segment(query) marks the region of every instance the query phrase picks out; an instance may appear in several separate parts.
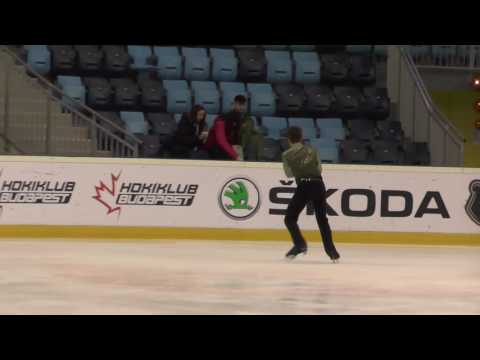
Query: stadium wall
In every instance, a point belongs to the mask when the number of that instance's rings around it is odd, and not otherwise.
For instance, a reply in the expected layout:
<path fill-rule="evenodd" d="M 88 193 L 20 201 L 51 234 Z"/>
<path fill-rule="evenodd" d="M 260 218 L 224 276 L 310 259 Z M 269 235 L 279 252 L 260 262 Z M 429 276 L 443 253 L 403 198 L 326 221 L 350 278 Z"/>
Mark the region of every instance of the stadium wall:
<path fill-rule="evenodd" d="M 110 239 L 114 240 L 191 239 L 228 240 L 290 240 L 282 222 L 287 204 L 295 189 L 295 183 L 285 178 L 280 164 L 127 159 L 22 157 L 0 157 L 0 237 L 5 239 L 18 238 L 66 238 L 83 240 Z M 433 168 L 369 166 L 324 165 L 324 176 L 328 191 L 328 214 L 337 242 L 454 245 L 480 245 L 480 169 Z M 308 206 L 300 221 L 308 240 L 320 241 L 313 210 Z"/>

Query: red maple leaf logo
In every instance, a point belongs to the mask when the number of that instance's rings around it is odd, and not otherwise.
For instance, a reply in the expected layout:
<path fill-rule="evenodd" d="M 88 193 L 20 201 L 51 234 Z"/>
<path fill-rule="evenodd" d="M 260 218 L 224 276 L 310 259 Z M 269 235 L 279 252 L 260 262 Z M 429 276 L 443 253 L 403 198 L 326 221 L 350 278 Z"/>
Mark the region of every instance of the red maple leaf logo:
<path fill-rule="evenodd" d="M 115 205 L 116 185 L 121 175 L 121 173 L 117 176 L 111 174 L 111 180 L 112 184 L 110 188 L 100 181 L 100 186 L 95 186 L 96 196 L 92 197 L 99 202 L 108 209 L 107 216 L 115 212 L 121 213 L 121 207 Z M 104 198 L 107 196 L 111 199 L 110 200 L 114 204 L 112 205 L 108 202 L 110 201 Z M 106 195 L 105 192 L 111 195 L 110 196 Z"/>

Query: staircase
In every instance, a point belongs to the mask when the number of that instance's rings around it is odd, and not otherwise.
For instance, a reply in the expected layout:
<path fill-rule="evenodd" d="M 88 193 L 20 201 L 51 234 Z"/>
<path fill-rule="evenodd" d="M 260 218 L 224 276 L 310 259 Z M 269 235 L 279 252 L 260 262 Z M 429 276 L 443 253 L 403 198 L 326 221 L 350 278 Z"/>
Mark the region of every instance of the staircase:
<path fill-rule="evenodd" d="M 113 124 L 107 119 L 103 118 L 92 110 L 80 104 L 72 102 L 65 103 L 60 100 L 66 97 L 62 92 L 39 75 L 32 72 L 25 63 L 7 48 L 2 47 L 0 53 L 0 134 L 13 143 L 27 155 L 39 155 L 81 157 L 91 156 L 96 157 L 138 157 L 138 147 L 142 142 L 131 134 L 122 129 L 123 139 L 117 136 L 100 124 Z"/>

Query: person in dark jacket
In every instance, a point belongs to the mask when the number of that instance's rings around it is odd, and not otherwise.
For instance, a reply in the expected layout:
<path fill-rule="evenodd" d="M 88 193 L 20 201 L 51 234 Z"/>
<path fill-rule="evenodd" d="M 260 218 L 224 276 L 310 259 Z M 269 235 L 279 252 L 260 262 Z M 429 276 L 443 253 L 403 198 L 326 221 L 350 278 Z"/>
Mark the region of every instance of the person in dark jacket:
<path fill-rule="evenodd" d="M 240 113 L 236 112 L 230 112 L 228 113 L 217 117 L 210 132 L 204 148 L 209 154 L 211 159 L 218 160 L 229 160 L 240 161 L 242 156 L 235 150 L 235 146 L 240 146 L 240 133 L 242 122 L 242 117 Z"/>
<path fill-rule="evenodd" d="M 285 219 L 285 223 L 292 238 L 295 246 L 287 253 L 287 258 L 293 259 L 300 254 L 306 254 L 308 249 L 307 243 L 302 235 L 298 224 L 299 216 L 309 202 L 313 203 L 317 222 L 320 230 L 324 246 L 326 252 L 333 262 L 338 262 L 340 256 L 336 249 L 332 238 L 332 234 L 327 215 L 326 190 L 322 175 L 322 167 L 320 157 L 318 153 L 313 147 L 303 144 L 303 136 L 302 129 L 298 127 L 291 127 L 288 131 L 288 137 L 290 149 L 283 153 L 282 158 L 285 173 L 288 178 L 295 178 L 297 185 L 295 193 L 288 206 Z"/>
<path fill-rule="evenodd" d="M 208 126 L 206 122 L 206 118 L 207 114 L 203 106 L 199 105 L 195 105 L 190 113 L 184 113 L 178 125 L 177 132 L 176 130 L 171 148 L 171 154 L 173 158 L 188 159 L 192 158 L 194 151 L 205 144 L 208 134 Z"/>

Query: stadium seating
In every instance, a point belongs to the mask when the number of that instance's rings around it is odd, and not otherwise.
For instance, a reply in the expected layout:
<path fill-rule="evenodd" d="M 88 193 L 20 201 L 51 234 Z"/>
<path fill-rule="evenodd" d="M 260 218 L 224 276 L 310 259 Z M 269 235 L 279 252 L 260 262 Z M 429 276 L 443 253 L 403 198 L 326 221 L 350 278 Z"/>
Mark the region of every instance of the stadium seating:
<path fill-rule="evenodd" d="M 210 59 L 208 56 L 207 50 L 204 48 L 196 48 L 182 47 L 182 54 L 185 60 L 184 77 L 187 80 L 195 80 L 199 81 L 204 80 L 208 80 L 210 77 Z"/>
<path fill-rule="evenodd" d="M 232 82 L 236 80 L 238 75 L 238 60 L 235 55 L 234 51 L 231 49 L 223 49 L 212 48 L 210 51 L 210 56 L 212 60 L 212 79 L 215 81 L 223 81 L 225 82 L 232 81 Z"/>
<path fill-rule="evenodd" d="M 205 108 L 206 112 L 211 114 L 215 114 L 219 113 L 220 109 L 220 94 L 218 90 L 215 82 L 203 81 L 192 81 L 191 86 L 195 105 L 196 104 L 201 105 Z"/>
<path fill-rule="evenodd" d="M 285 137 L 285 133 L 288 126 L 287 119 L 278 117 L 269 117 L 267 116 L 262 118 L 262 127 L 267 130 L 266 134 L 268 138 L 272 138 L 273 139 L 278 140 L 283 137 Z"/>
<path fill-rule="evenodd" d="M 250 102 L 250 111 L 252 115 L 259 116 L 274 116 L 276 111 L 276 99 L 271 84 L 264 84 L 249 83 L 247 86 L 247 90 L 249 94 Z"/>
<path fill-rule="evenodd" d="M 125 123 L 125 126 L 128 131 L 133 134 L 139 134 L 148 135 L 149 129 L 148 123 L 145 119 L 144 114 L 140 112 L 120 112 L 120 116 L 121 120 Z"/>
<path fill-rule="evenodd" d="M 157 63 L 158 75 L 160 79 L 169 80 L 178 80 L 182 79 L 183 73 L 183 65 L 182 58 L 177 47 L 154 47 L 154 54 L 156 58 Z"/>
<path fill-rule="evenodd" d="M 290 82 L 292 79 L 292 62 L 289 51 L 281 51 L 265 50 L 265 56 L 267 63 L 267 82 L 272 83 L 281 83 Z"/>
<path fill-rule="evenodd" d="M 41 75 L 46 75 L 50 73 L 51 69 L 51 55 L 50 51 L 46 45 L 29 45 L 25 47 L 27 50 L 27 63 L 33 70 Z"/>
<path fill-rule="evenodd" d="M 293 56 L 295 66 L 295 70 L 294 79 L 296 83 L 307 84 L 316 84 L 320 82 L 321 76 L 321 63 L 318 54 L 314 52 L 302 52 L 294 51 Z"/>
<path fill-rule="evenodd" d="M 270 140 L 264 145 L 270 155 L 265 158 L 278 159 L 278 151 L 286 148 L 285 131 L 288 126 L 301 126 L 306 138 L 313 141 L 327 162 L 390 163 L 414 163 L 417 155 L 422 159 L 414 164 L 429 163 L 429 153 L 421 144 L 407 143 L 400 122 L 385 120 L 393 117 L 387 90 L 376 83 L 376 64 L 386 56 L 386 45 L 268 45 L 204 46 L 86 45 L 25 45 L 25 57 L 32 68 L 42 74 L 51 76 L 67 97 L 88 105 L 124 127 L 143 135 L 145 146 L 142 150 L 143 156 L 155 156 L 160 145 L 172 135 L 182 114 L 190 111 L 196 103 L 207 109 L 207 122 L 211 127 L 217 115 L 230 111 L 237 94 L 247 97 L 249 114 L 260 122 L 260 128 Z M 412 46 L 412 52 L 441 59 L 451 56 L 454 50 L 461 54 L 460 47 L 444 45 L 433 47 Z M 392 160 L 383 159 L 380 144 L 400 143 L 401 155 Z M 149 134 L 148 123 L 152 130 Z"/>
<path fill-rule="evenodd" d="M 183 80 L 163 80 L 163 87 L 165 88 L 167 95 L 167 112 L 172 113 L 182 113 L 191 111 L 192 105 L 192 95 L 189 87 L 187 81 Z"/>

